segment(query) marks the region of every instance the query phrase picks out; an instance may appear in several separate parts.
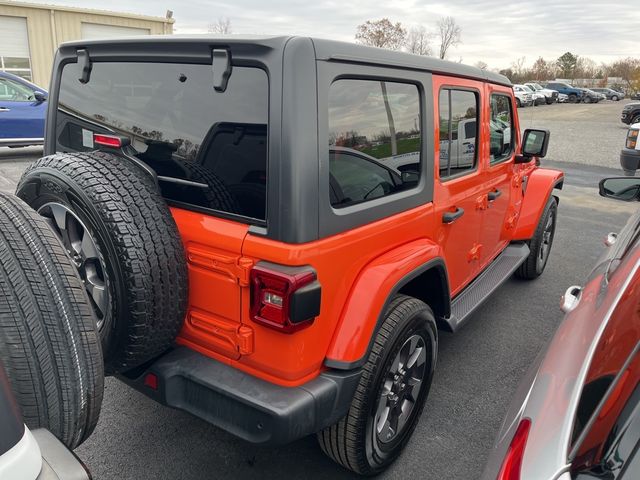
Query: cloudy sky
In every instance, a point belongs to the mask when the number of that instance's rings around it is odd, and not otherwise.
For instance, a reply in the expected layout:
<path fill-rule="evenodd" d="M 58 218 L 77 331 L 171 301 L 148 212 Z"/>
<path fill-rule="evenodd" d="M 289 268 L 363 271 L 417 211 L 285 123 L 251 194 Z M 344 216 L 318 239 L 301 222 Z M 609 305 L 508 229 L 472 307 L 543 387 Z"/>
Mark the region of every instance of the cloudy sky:
<path fill-rule="evenodd" d="M 359 0 L 111 0 L 50 0 L 40 2 L 45 3 L 129 12 L 163 17 L 168 9 L 174 11 L 175 33 L 207 33 L 207 27 L 219 17 L 227 17 L 231 21 L 233 33 L 270 34 L 297 34 L 353 41 L 357 25 L 367 20 L 386 17 L 407 27 L 423 25 L 430 31 L 436 32 L 435 22 L 442 16 L 452 15 L 462 27 L 462 44 L 450 51 L 449 59 L 471 64 L 481 60 L 493 68 L 506 68 L 516 59 L 525 56 L 527 66 L 540 56 L 553 60 L 568 51 L 581 56 L 587 56 L 598 62 L 608 62 L 630 56 L 640 57 L 640 41 L 638 35 L 640 24 L 640 4 L 638 0 L 538 0 L 530 1 L 508 0 L 441 0 L 437 1 L 417 0 L 393 0 L 388 2 Z"/>

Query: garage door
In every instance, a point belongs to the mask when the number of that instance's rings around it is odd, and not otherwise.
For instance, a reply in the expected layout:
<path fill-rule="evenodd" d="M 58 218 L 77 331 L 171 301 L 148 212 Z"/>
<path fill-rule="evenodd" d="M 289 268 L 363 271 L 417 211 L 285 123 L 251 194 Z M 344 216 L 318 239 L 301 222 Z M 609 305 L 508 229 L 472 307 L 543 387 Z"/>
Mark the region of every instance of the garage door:
<path fill-rule="evenodd" d="M 31 77 L 29 46 L 29 42 L 27 30 L 27 20 L 23 17 L 16 17 L 0 16 L 0 70 L 10 72 L 21 76 L 30 79 Z"/>
<path fill-rule="evenodd" d="M 143 35 L 150 35 L 150 30 L 148 29 L 138 28 L 96 24 L 83 22 L 81 31 L 83 39 L 91 39 L 106 38 L 121 37 Z"/>

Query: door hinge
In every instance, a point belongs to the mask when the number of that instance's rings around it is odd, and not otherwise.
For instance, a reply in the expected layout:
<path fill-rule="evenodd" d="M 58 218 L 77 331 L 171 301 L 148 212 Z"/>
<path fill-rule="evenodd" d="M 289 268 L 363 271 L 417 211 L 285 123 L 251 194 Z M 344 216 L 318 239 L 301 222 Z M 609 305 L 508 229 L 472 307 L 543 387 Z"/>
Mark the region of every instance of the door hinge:
<path fill-rule="evenodd" d="M 473 245 L 473 247 L 469 250 L 468 255 L 468 262 L 476 261 L 480 259 L 481 252 L 483 247 L 482 244 L 477 244 L 477 243 Z"/>
<path fill-rule="evenodd" d="M 508 216 L 508 217 L 505 223 L 506 230 L 507 229 L 511 229 L 515 227 L 518 218 L 518 214 L 517 213 L 513 213 Z"/>

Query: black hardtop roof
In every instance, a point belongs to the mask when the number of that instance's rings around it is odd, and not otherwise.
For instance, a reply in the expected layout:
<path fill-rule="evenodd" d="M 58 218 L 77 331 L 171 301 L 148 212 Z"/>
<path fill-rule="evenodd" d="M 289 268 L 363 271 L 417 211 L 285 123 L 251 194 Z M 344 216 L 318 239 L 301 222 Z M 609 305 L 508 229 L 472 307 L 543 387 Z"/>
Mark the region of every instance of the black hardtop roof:
<path fill-rule="evenodd" d="M 459 63 L 442 60 L 432 57 L 422 56 L 352 43 L 325 39 L 309 38 L 314 46 L 317 59 L 331 61 L 346 61 L 359 63 L 427 71 L 448 75 L 473 79 L 508 86 L 512 85 L 508 78 L 499 74 Z M 82 40 L 63 43 L 60 48 L 74 48 L 85 47 L 89 48 L 93 45 L 116 45 L 120 46 L 129 45 L 133 47 L 137 45 L 162 44 L 220 44 L 232 46 L 253 45 L 275 50 L 283 50 L 288 41 L 297 37 L 289 36 L 271 36 L 235 35 L 218 36 L 212 35 L 157 35 L 149 36 L 124 37 L 115 39 Z"/>

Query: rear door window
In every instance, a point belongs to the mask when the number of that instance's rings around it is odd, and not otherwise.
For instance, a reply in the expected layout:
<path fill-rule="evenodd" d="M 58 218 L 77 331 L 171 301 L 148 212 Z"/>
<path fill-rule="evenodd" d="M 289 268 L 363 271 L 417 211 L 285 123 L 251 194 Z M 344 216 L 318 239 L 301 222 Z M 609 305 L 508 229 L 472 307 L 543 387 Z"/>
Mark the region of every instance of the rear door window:
<path fill-rule="evenodd" d="M 90 151 L 95 149 L 92 136 L 96 132 L 124 136 L 131 140 L 131 153 L 152 167 L 159 176 L 162 193 L 169 202 L 187 208 L 203 209 L 262 221 L 266 220 L 268 81 L 266 72 L 258 68 L 234 67 L 225 92 L 214 91 L 211 65 L 152 63 L 118 63 L 94 62 L 89 83 L 79 83 L 80 72 L 77 63 L 65 66 L 62 74 L 57 121 L 57 147 L 59 151 Z"/>
<path fill-rule="evenodd" d="M 475 170 L 477 154 L 478 110 L 478 98 L 477 93 L 471 91 L 451 89 L 441 89 L 439 100 L 439 127 L 440 165 L 439 170 L 441 179 L 445 179 Z"/>

